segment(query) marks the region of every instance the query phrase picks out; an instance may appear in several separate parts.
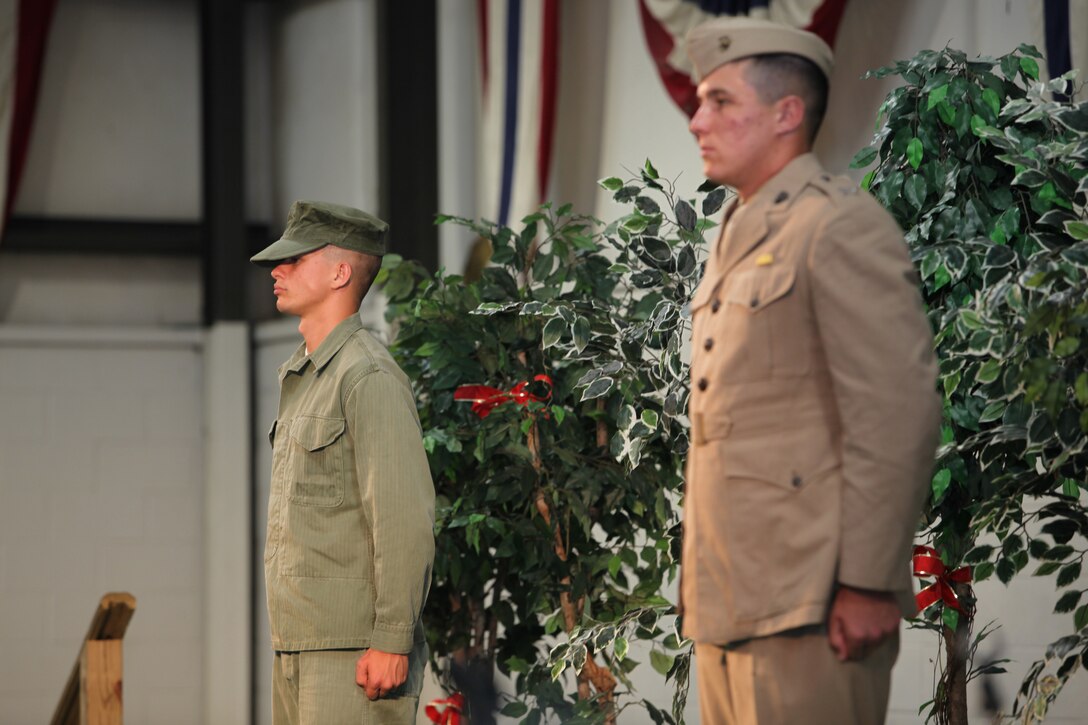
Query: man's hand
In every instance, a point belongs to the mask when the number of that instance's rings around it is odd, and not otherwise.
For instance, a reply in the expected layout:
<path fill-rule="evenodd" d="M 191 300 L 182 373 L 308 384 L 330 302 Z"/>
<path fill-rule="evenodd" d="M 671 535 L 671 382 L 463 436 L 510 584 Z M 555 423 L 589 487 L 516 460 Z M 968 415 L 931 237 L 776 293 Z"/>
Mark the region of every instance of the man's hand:
<path fill-rule="evenodd" d="M 901 613 L 892 593 L 863 590 L 840 585 L 830 609 L 828 625 L 829 644 L 840 661 L 862 660 L 871 650 L 898 631 Z"/>
<path fill-rule="evenodd" d="M 358 685 L 364 688 L 367 696 L 371 701 L 383 697 L 406 681 L 408 673 L 408 656 L 403 654 L 393 654 L 374 649 L 368 649 L 358 658 L 356 666 L 356 681 Z"/>

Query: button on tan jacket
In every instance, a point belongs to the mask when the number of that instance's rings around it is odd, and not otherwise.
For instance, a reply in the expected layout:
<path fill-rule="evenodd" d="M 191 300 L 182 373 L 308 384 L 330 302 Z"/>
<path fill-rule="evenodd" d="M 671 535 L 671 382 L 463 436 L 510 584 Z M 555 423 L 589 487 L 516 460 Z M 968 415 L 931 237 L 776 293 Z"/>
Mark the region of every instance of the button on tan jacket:
<path fill-rule="evenodd" d="M 932 337 L 902 233 L 887 212 L 848 179 L 828 176 L 811 153 L 796 158 L 743 205 L 732 204 L 691 305 L 693 322 L 690 413 L 693 443 L 687 460 L 681 595 L 685 634 L 698 642 L 721 644 L 824 622 L 836 583 L 896 593 L 905 614 L 912 614 L 909 553 L 933 466 L 940 411 Z"/>
<path fill-rule="evenodd" d="M 422 637 L 421 612 L 427 595 L 434 552 L 434 490 L 424 449 L 413 394 L 408 380 L 385 349 L 364 330 L 357 315 L 342 321 L 310 356 L 302 345 L 280 369 L 280 409 L 270 435 L 273 457 L 265 558 L 267 597 L 273 648 L 279 651 L 373 647 L 391 653 L 407 654 Z"/>

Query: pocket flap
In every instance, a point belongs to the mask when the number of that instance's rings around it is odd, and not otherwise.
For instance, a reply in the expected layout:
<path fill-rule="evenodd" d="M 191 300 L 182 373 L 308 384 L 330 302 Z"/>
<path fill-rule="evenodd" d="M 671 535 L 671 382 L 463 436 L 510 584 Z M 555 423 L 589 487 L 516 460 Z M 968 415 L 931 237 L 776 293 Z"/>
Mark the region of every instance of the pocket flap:
<path fill-rule="evenodd" d="M 796 272 L 793 267 L 780 266 L 778 267 L 758 268 L 737 273 L 730 280 L 726 295 L 727 302 L 745 307 L 755 313 L 788 294 L 794 286 Z"/>
<path fill-rule="evenodd" d="M 333 443 L 345 431 L 345 420 L 341 418 L 334 418 L 311 415 L 303 415 L 297 417 L 291 425 L 291 437 L 301 446 L 308 451 L 317 451 Z"/>
<path fill-rule="evenodd" d="M 723 463 L 726 476 L 767 481 L 788 489 L 798 489 L 840 465 L 840 461 L 833 443 L 825 431 L 818 427 L 807 429 L 795 429 L 768 436 L 746 437 L 735 437 L 723 443 Z"/>
<path fill-rule="evenodd" d="M 732 421 L 726 413 L 692 413 L 691 420 L 692 441 L 696 445 L 702 445 L 710 441 L 724 438 L 728 436 L 732 428 Z"/>

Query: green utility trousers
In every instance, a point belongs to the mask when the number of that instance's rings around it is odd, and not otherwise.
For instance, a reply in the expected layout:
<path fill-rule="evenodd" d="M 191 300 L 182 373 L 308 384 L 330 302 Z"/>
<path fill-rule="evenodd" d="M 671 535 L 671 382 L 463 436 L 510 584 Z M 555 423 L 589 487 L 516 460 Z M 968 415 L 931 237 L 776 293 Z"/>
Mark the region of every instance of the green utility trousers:
<path fill-rule="evenodd" d="M 273 666 L 272 725 L 414 725 L 427 657 L 426 642 L 416 644 L 409 656 L 409 671 L 407 681 L 391 694 L 373 701 L 368 699 L 363 688 L 355 683 L 356 661 L 365 650 L 319 650 L 295 652 L 276 652 Z"/>

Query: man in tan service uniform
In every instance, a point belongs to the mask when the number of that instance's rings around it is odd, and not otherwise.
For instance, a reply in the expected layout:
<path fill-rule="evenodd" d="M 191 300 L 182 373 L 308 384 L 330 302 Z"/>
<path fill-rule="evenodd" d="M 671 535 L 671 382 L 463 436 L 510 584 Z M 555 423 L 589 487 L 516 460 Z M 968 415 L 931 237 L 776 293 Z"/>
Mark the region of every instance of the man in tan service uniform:
<path fill-rule="evenodd" d="M 293 205 L 283 237 L 253 257 L 252 262 L 271 267 L 278 310 L 299 317 L 303 343 L 280 369 L 279 413 L 270 434 L 273 456 L 265 561 L 268 608 L 275 659 L 273 670 L 273 722 L 277 725 L 414 724 L 427 652 L 421 622 L 434 554 L 434 493 L 410 383 L 384 348 L 363 329 L 357 312 L 378 271 L 386 248 L 386 224 L 363 211 L 328 203 L 299 201 Z"/>
<path fill-rule="evenodd" d="M 737 190 L 692 302 L 693 332 L 691 419 L 693 439 L 687 469 L 681 594 L 685 634 L 694 640 L 703 723 L 840 725 L 883 722 L 901 615 L 913 615 L 908 556 L 934 459 L 940 411 L 931 334 L 901 230 L 881 207 L 846 178 L 828 176 L 810 150 L 824 112 L 832 58 L 829 48 L 812 34 L 764 21 L 720 18 L 695 28 L 687 38 L 697 75 L 700 105 L 691 122 L 708 178 Z"/>

